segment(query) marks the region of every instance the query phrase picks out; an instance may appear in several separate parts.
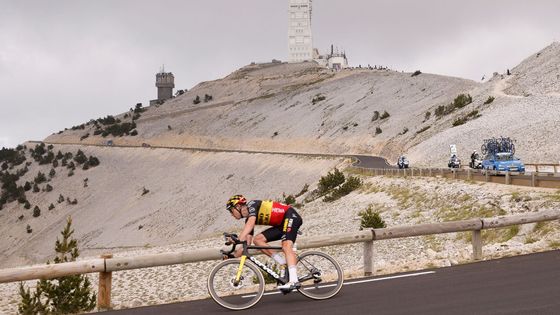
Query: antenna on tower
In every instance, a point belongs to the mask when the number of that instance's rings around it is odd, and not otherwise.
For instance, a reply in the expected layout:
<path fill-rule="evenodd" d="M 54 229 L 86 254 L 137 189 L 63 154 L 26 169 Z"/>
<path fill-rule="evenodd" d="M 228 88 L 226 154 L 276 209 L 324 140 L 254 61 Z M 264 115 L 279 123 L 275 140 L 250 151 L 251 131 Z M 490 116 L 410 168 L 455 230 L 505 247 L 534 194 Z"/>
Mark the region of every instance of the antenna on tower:
<path fill-rule="evenodd" d="M 163 63 L 160 69 L 160 73 L 165 73 L 165 70 L 164 65 Z"/>

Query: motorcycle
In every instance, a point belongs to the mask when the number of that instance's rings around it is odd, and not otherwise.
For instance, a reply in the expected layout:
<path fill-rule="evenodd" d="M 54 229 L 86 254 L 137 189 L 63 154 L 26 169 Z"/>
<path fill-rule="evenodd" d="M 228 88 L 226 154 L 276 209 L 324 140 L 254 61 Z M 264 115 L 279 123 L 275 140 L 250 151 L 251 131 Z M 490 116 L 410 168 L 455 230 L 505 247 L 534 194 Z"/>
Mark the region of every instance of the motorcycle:
<path fill-rule="evenodd" d="M 461 162 L 459 158 L 455 156 L 452 156 L 450 159 L 449 163 L 448 161 L 448 167 L 451 168 L 460 168 L 461 166 Z"/>
<path fill-rule="evenodd" d="M 473 169 L 482 169 L 482 160 L 480 158 L 476 158 L 470 161 L 472 162 L 469 163 L 469 167 Z"/>
<path fill-rule="evenodd" d="M 404 157 L 400 157 L 397 163 L 398 168 L 401 169 L 405 168 L 409 168 L 409 161 Z"/>

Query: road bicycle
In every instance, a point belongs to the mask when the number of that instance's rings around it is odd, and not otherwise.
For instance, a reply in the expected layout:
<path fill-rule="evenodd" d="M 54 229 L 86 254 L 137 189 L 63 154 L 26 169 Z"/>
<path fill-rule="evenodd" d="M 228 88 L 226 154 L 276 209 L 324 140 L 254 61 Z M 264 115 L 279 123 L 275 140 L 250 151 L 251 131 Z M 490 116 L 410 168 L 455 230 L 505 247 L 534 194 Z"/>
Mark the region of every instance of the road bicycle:
<path fill-rule="evenodd" d="M 495 138 L 485 139 L 483 144 L 481 147 L 481 151 L 484 156 L 486 156 L 490 154 L 494 154 L 498 152 L 509 152 L 515 155 L 515 146 L 514 141 L 508 137 L 501 137 Z"/>
<path fill-rule="evenodd" d="M 225 255 L 230 257 L 235 250 L 237 245 L 241 245 L 243 249 L 241 257 L 224 260 L 213 268 L 208 278 L 208 290 L 212 298 L 220 305 L 231 310 L 240 310 L 249 308 L 256 304 L 262 297 L 267 286 L 263 274 L 267 274 L 275 280 L 277 284 L 284 284 L 288 282 L 287 271 L 285 276 L 281 277 L 278 273 L 249 253 L 253 249 L 264 249 L 281 250 L 281 246 L 258 246 L 250 245 L 245 241 L 240 241 L 235 234 L 223 233 L 227 244 L 232 246 L 230 251 L 220 251 Z M 306 251 L 301 254 L 297 253 L 297 268 L 298 280 L 301 285 L 297 290 L 306 297 L 317 300 L 327 299 L 336 295 L 340 290 L 343 284 L 343 273 L 341 267 L 335 259 L 324 253 L 316 251 Z M 271 290 L 272 285 L 268 285 Z"/>

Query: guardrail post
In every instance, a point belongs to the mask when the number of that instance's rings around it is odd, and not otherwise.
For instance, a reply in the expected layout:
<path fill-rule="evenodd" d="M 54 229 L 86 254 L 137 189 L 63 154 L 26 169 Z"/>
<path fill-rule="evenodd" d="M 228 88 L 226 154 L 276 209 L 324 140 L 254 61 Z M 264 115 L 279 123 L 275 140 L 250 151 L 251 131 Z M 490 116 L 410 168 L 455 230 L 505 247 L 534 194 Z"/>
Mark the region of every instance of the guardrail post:
<path fill-rule="evenodd" d="M 506 171 L 505 178 L 505 183 L 506 185 L 510 185 L 511 182 L 510 173 L 509 171 Z"/>
<path fill-rule="evenodd" d="M 472 178 L 471 169 L 467 169 L 467 180 L 472 180 Z"/>
<path fill-rule="evenodd" d="M 422 168 L 420 168 L 419 171 L 419 176 L 422 177 Z"/>
<path fill-rule="evenodd" d="M 99 272 L 98 299 L 97 304 L 98 310 L 111 310 L 111 296 L 112 276 L 112 272 Z M 104 259 L 109 259 L 114 256 L 111 254 L 104 254 L 100 257 Z"/>
<path fill-rule="evenodd" d="M 472 236 L 473 256 L 473 260 L 481 260 L 482 258 L 482 248 L 483 244 L 482 239 L 481 230 L 473 230 L 472 232 Z"/>
<path fill-rule="evenodd" d="M 539 166 L 537 163 L 535 166 L 535 172 L 538 173 L 539 171 Z"/>
<path fill-rule="evenodd" d="M 531 185 L 532 187 L 536 187 L 536 178 L 535 173 L 531 173 Z"/>
<path fill-rule="evenodd" d="M 427 176 L 432 177 L 432 170 L 430 167 L 428 170 L 429 175 Z"/>
<path fill-rule="evenodd" d="M 557 165 L 553 165 L 554 171 L 554 173 L 557 173 Z"/>
<path fill-rule="evenodd" d="M 453 174 L 453 179 L 455 179 L 456 181 L 457 177 L 457 170 L 455 169 L 452 170 Z"/>
<path fill-rule="evenodd" d="M 441 177 L 443 178 L 444 177 L 444 173 L 443 169 L 440 168 Z"/>
<path fill-rule="evenodd" d="M 489 170 L 487 170 L 489 169 L 485 170 L 485 182 L 489 182 Z"/>
<path fill-rule="evenodd" d="M 364 258 L 364 276 L 370 276 L 374 274 L 374 265 L 373 261 L 374 251 L 374 242 L 372 241 L 368 241 L 363 243 L 364 250 L 363 254 Z"/>

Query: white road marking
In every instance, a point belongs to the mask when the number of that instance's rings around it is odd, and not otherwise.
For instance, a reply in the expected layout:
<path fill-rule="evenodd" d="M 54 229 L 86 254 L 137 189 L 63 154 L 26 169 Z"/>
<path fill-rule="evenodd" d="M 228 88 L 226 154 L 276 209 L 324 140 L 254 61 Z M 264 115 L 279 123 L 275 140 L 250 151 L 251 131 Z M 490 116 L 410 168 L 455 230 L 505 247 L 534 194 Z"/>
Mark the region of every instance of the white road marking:
<path fill-rule="evenodd" d="M 385 277 L 370 279 L 353 281 L 349 282 L 344 282 L 343 285 L 348 285 L 364 283 L 371 282 L 387 280 L 402 278 L 418 276 L 430 274 L 434 274 L 436 272 L 434 271 L 425 271 L 427 272 L 423 272 L 392 276 Z M 267 292 L 262 295 L 272 295 L 279 294 L 282 292 L 276 291 L 270 291 L 272 292 Z M 249 298 L 257 296 L 254 294 L 252 295 L 245 295 L 241 297 L 243 298 Z M 325 285 L 318 287 L 321 288 L 334 286 L 337 284 L 331 284 L 327 285 Z M 304 289 L 306 290 L 313 289 L 315 288 L 309 287 Z"/>

